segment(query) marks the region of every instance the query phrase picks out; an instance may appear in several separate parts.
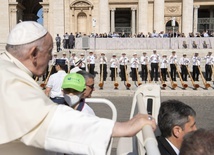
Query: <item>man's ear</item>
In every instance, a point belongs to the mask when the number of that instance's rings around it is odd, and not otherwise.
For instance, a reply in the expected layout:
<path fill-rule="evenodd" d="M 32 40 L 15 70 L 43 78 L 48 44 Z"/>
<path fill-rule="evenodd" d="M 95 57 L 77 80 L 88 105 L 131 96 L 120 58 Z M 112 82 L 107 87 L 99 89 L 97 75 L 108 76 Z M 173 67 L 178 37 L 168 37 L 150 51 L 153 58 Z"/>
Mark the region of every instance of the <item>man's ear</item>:
<path fill-rule="evenodd" d="M 174 137 L 179 138 L 181 134 L 182 130 L 183 129 L 179 126 L 174 126 L 172 130 L 172 133 Z"/>
<path fill-rule="evenodd" d="M 36 65 L 37 63 L 38 55 L 38 51 L 37 47 L 33 47 L 30 49 L 29 56 L 29 57 L 33 64 Z"/>

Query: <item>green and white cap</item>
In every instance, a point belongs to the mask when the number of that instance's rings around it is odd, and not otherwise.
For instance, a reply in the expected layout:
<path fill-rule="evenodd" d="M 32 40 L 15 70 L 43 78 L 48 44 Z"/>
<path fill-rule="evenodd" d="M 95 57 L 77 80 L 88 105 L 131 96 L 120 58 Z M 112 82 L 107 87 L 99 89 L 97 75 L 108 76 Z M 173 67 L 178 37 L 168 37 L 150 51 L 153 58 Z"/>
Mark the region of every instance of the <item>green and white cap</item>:
<path fill-rule="evenodd" d="M 71 74 L 67 74 L 64 79 L 62 85 L 62 87 L 63 89 L 70 88 L 78 91 L 81 92 L 86 88 L 85 84 L 85 80 L 83 76 L 81 74 L 75 73 L 69 73 Z"/>

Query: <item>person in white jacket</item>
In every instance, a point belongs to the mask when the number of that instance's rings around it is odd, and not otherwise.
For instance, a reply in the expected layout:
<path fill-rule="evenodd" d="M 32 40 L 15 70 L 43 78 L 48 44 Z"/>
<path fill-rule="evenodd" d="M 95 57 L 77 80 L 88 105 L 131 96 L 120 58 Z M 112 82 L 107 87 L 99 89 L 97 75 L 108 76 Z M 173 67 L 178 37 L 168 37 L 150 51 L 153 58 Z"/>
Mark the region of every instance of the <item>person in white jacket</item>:
<path fill-rule="evenodd" d="M 154 128 L 156 127 L 154 119 L 149 119 L 150 117 L 146 114 L 138 114 L 130 120 L 126 122 L 115 122 L 111 120 L 97 117 L 79 112 L 65 105 L 59 105 L 51 101 L 32 77 L 33 75 L 40 76 L 44 73 L 52 56 L 53 40 L 49 32 L 41 25 L 32 21 L 26 21 L 18 24 L 12 29 L 9 35 L 5 51 L 0 54 L 0 96 L 1 100 L 0 105 L 0 124 L 1 128 L 0 137 L 0 150 L 1 154 L 12 154 L 11 151 L 15 149 L 16 153 L 24 155 L 27 154 L 25 150 L 16 150 L 16 148 L 11 147 L 14 141 L 38 148 L 55 152 L 60 152 L 68 154 L 73 154 L 104 155 L 108 146 L 111 137 L 132 136 L 142 129 L 143 126 L 150 125 Z M 34 154 L 32 150 L 31 154 Z"/>
<path fill-rule="evenodd" d="M 162 79 L 163 81 L 167 81 L 167 71 L 169 60 L 168 62 L 167 56 L 168 55 L 164 54 L 163 53 L 162 58 L 160 61 L 160 66 Z"/>

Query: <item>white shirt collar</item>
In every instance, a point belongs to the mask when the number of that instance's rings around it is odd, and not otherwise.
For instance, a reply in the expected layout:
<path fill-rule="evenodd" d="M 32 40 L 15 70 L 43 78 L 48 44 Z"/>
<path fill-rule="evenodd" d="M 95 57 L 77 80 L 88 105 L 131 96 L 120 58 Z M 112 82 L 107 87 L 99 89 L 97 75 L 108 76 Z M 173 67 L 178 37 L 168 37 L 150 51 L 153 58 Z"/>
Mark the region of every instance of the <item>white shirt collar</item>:
<path fill-rule="evenodd" d="M 171 146 L 176 153 L 178 155 L 179 155 L 179 151 L 180 152 L 178 148 L 173 145 L 167 138 L 165 138 Z"/>

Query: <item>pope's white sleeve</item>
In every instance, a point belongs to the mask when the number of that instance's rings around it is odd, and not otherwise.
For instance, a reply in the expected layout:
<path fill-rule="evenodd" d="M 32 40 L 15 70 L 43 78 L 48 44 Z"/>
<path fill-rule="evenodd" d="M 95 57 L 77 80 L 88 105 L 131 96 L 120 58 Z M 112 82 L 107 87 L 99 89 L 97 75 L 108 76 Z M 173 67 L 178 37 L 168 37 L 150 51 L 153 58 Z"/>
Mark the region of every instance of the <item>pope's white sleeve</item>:
<path fill-rule="evenodd" d="M 45 138 L 45 149 L 57 152 L 60 152 L 70 154 L 74 153 L 78 154 L 97 155 L 105 155 L 108 144 L 110 140 L 113 128 L 115 122 L 111 120 L 99 118 L 95 116 L 82 113 L 72 109 L 70 107 L 59 105 L 49 125 Z"/>

